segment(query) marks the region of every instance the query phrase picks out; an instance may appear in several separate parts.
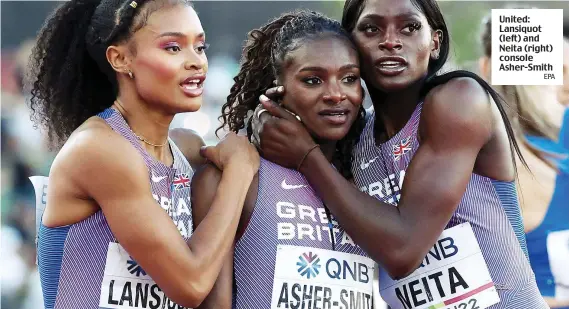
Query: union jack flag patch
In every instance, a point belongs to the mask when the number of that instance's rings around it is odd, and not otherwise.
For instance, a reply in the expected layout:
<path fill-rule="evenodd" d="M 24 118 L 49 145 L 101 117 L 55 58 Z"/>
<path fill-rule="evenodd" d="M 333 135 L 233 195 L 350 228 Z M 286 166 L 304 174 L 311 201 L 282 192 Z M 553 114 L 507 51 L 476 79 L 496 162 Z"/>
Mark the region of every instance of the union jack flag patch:
<path fill-rule="evenodd" d="M 189 188 L 191 183 L 189 175 L 186 173 L 182 173 L 175 176 L 173 181 L 172 186 L 175 190 L 181 190 L 179 189 Z"/>
<path fill-rule="evenodd" d="M 400 143 L 392 146 L 394 147 L 392 148 L 393 152 L 394 160 L 397 161 L 404 155 L 410 151 L 411 149 L 411 136 L 407 136 L 409 137 L 402 139 Z"/>

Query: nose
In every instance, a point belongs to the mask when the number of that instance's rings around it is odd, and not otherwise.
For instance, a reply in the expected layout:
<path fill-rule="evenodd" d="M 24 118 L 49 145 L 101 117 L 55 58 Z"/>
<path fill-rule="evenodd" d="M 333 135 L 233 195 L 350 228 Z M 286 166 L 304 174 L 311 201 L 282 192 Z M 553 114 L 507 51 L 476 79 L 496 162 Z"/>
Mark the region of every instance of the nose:
<path fill-rule="evenodd" d="M 331 83 L 333 84 L 328 87 L 327 93 L 323 96 L 323 100 L 327 103 L 332 104 L 337 104 L 347 99 L 347 97 L 343 92 L 342 94 L 341 88 L 336 84 L 338 83 Z"/>
<path fill-rule="evenodd" d="M 207 66 L 208 61 L 204 54 L 200 54 L 194 51 L 193 50 L 188 56 L 185 63 L 184 64 L 184 69 L 189 70 L 198 70 L 196 71 L 204 70 Z"/>
<path fill-rule="evenodd" d="M 380 42 L 379 44 L 379 48 L 383 50 L 398 50 L 402 48 L 402 44 L 401 41 L 396 33 L 395 29 L 387 29 L 383 38 Z"/>

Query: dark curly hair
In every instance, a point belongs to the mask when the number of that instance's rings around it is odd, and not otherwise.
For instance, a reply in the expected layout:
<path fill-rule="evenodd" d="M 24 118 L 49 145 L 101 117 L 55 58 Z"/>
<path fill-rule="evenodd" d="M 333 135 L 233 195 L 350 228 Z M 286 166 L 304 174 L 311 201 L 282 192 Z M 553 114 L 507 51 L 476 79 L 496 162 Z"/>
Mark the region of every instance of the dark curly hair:
<path fill-rule="evenodd" d="M 274 86 L 273 82 L 282 72 L 282 64 L 287 54 L 301 46 L 304 40 L 311 39 L 330 34 L 346 40 L 353 44 L 350 35 L 341 27 L 340 23 L 316 12 L 299 10 L 284 14 L 258 29 L 253 30 L 248 34 L 249 38 L 243 52 L 241 68 L 234 81 L 230 94 L 222 108 L 222 124 L 218 129 L 218 131 L 226 126 L 232 131 L 237 132 L 245 127 L 246 120 L 249 115 L 259 104 L 258 97 L 268 89 Z M 351 168 L 352 152 L 353 146 L 357 143 L 365 123 L 365 111 L 362 105 L 356 120 L 345 137 L 337 143 L 336 149 L 333 159 L 333 163 L 343 176 L 349 179 L 352 178 Z M 247 134 L 250 139 L 252 134 L 250 120 L 247 126 Z"/>
<path fill-rule="evenodd" d="M 31 59 L 31 68 L 27 78 L 31 88 L 30 106 L 36 126 L 47 127 L 49 140 L 54 147 L 61 146 L 73 131 L 87 119 L 111 106 L 118 92 L 116 73 L 106 59 L 107 46 L 128 41 L 133 33 L 144 26 L 149 15 L 163 6 L 181 3 L 190 5 L 188 0 L 70 0 L 59 6 L 47 20 L 40 31 L 36 44 L 33 49 Z"/>

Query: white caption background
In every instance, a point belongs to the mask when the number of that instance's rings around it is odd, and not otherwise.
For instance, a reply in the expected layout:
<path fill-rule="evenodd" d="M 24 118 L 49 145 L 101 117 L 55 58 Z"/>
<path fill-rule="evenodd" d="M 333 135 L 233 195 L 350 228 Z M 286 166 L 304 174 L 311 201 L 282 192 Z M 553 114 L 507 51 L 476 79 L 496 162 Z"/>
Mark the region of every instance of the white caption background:
<path fill-rule="evenodd" d="M 563 81 L 563 9 L 492 9 L 492 28 L 491 85 L 562 85 Z"/>

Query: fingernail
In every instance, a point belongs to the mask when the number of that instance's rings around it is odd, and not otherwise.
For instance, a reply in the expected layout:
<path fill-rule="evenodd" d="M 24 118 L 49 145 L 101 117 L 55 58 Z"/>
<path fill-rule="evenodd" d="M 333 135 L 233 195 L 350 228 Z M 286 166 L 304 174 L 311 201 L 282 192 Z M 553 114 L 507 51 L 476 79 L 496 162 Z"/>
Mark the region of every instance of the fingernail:
<path fill-rule="evenodd" d="M 277 89 L 278 92 L 283 92 L 284 91 L 284 87 L 283 86 L 279 86 Z"/>
<path fill-rule="evenodd" d="M 270 101 L 261 101 L 261 105 L 266 109 L 268 109 L 272 107 Z"/>
<path fill-rule="evenodd" d="M 260 101 L 264 102 L 268 102 L 269 100 L 269 98 L 263 94 L 262 95 L 261 94 L 259 98 L 260 100 Z"/>

